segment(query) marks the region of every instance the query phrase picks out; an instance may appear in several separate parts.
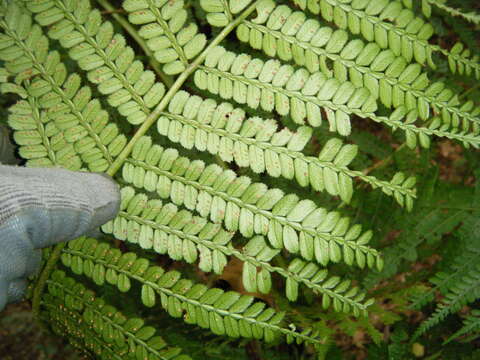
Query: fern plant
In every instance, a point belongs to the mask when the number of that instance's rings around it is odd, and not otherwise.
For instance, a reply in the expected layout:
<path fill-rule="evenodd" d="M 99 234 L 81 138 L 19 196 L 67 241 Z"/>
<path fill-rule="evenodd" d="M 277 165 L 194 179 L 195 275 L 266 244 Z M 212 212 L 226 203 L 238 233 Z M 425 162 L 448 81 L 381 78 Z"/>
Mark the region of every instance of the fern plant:
<path fill-rule="evenodd" d="M 464 225 L 459 231 L 464 243 L 464 247 L 459 255 L 454 258 L 453 263 L 448 266 L 444 271 L 440 271 L 429 281 L 434 285 L 429 291 L 415 298 L 411 307 L 420 307 L 433 300 L 435 292 L 439 291 L 445 298 L 440 302 L 432 315 L 422 323 L 412 337 L 416 338 L 423 334 L 432 327 L 439 323 L 449 315 L 457 312 L 466 304 L 472 303 L 480 297 L 478 290 L 478 286 L 480 279 L 478 261 L 480 254 L 478 232 L 479 224 L 476 217 L 472 217 L 465 219 Z M 475 330 L 475 316 L 467 320 L 465 327 L 460 330 L 457 336 L 464 333 L 468 333 L 470 329 Z"/>
<path fill-rule="evenodd" d="M 138 299 L 147 309 L 163 308 L 169 315 L 223 336 L 276 342 L 282 335 L 288 343 L 304 343 L 319 351 L 325 340 L 307 323 L 295 324 L 271 302 L 267 305 L 255 299 L 283 289 L 289 302 L 301 301 L 303 288 L 315 294 L 324 309 L 365 317 L 373 301 L 350 278 L 329 270 L 329 265 L 341 263 L 348 267 L 383 269 L 383 257 L 369 242 L 375 234 L 345 214 L 343 208 L 351 202 L 354 192 L 365 184 L 384 193 L 407 211 L 412 210 L 416 196 L 415 175 L 398 172 L 391 178 L 378 178 L 353 166 L 359 147 L 348 141 L 358 122 L 368 119 L 401 134 L 408 149 L 428 148 L 436 138 L 453 139 L 468 148 L 480 146 L 480 106 L 461 98 L 448 81 L 430 80 L 439 62 L 447 61 L 449 72 L 480 80 L 480 63 L 462 43 L 447 49 L 431 40 L 435 30 L 429 21 L 432 6 L 478 24 L 478 15 L 465 13 L 434 0 L 422 1 L 423 15 L 417 14 L 410 1 L 318 0 L 203 0 L 197 3 L 183 0 L 124 0 L 122 15 L 107 0 L 98 0 L 96 7 L 87 0 L 18 0 L 0 2 L 0 71 L 1 91 L 18 95 L 18 101 L 10 107 L 8 122 L 27 166 L 60 166 L 73 170 L 105 172 L 114 177 L 121 187 L 122 202 L 119 215 L 103 227 L 102 241 L 81 238 L 46 252 L 44 269 L 32 287 L 33 310 L 80 348 L 101 358 L 187 359 L 178 348 L 171 348 L 137 315 L 125 316 L 114 307 L 119 291 L 126 298 Z M 176 270 L 153 265 L 160 258 L 195 265 L 202 273 L 222 275 L 235 260 L 242 264 L 242 289 L 230 292 L 193 281 Z M 101 8 L 113 13 L 114 22 L 103 19 Z M 328 133 L 328 140 L 318 145 L 319 132 Z M 331 196 L 337 205 L 319 201 Z"/>

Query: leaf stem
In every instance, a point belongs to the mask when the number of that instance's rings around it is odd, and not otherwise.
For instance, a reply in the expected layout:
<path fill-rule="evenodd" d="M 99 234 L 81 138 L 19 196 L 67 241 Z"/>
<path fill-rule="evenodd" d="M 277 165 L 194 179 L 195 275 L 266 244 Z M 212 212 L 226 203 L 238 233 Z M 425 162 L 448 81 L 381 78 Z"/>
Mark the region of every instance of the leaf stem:
<path fill-rule="evenodd" d="M 374 164 L 370 167 L 364 170 L 363 169 L 363 174 L 366 175 L 370 174 L 371 172 L 380 168 L 382 168 L 388 165 L 393 161 L 394 157 L 394 155 L 406 147 L 406 143 L 403 143 L 391 154 L 385 158 Z"/>
<path fill-rule="evenodd" d="M 149 59 L 149 63 L 152 68 L 158 75 L 167 88 L 171 88 L 174 82 L 173 78 L 170 76 L 165 74 L 161 68 L 161 64 L 154 58 L 153 54 L 150 50 L 146 44 L 144 40 L 138 33 L 132 25 L 122 16 L 116 11 L 117 9 L 106 0 L 94 0 L 105 9 L 110 12 L 110 14 L 139 45 L 145 53 Z"/>
<path fill-rule="evenodd" d="M 34 317 L 39 318 L 40 311 L 41 299 L 43 292 L 45 286 L 55 265 L 63 250 L 67 243 L 61 243 L 56 245 L 47 261 L 47 262 L 39 277 L 33 292 L 32 301 L 32 312 Z"/>
<path fill-rule="evenodd" d="M 459 100 L 464 100 L 467 96 L 476 91 L 480 89 L 480 84 L 477 84 L 469 89 L 459 96 Z"/>

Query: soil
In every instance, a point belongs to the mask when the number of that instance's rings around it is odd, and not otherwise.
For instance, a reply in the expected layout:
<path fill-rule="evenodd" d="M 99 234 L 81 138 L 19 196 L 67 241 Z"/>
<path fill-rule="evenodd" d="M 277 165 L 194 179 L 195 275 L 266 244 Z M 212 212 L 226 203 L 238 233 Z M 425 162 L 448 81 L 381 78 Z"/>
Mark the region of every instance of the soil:
<path fill-rule="evenodd" d="M 33 318 L 29 304 L 25 302 L 17 304 L 9 305 L 4 311 L 0 313 L 0 360 L 7 360 L 79 360 L 84 358 L 77 353 L 75 349 L 65 343 L 64 339 L 56 336 L 46 329 Z"/>

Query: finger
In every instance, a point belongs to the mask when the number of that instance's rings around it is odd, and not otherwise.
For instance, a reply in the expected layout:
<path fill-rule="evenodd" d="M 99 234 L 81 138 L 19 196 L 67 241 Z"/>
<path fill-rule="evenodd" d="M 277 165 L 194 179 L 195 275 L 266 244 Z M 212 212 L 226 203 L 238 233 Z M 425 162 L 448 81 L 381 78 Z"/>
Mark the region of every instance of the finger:
<path fill-rule="evenodd" d="M 42 255 L 41 249 L 35 249 L 28 254 L 28 258 L 25 270 L 25 274 L 22 274 L 21 277 L 27 277 L 36 274 L 40 268 L 41 263 Z"/>
<path fill-rule="evenodd" d="M 7 303 L 13 303 L 21 301 L 23 299 L 26 292 L 27 286 L 27 280 L 25 279 L 18 279 L 11 281 L 8 288 L 7 297 Z"/>
<path fill-rule="evenodd" d="M 8 224 L 13 218 L 0 226 L 0 239 L 1 243 L 0 252 L 0 312 L 7 302 L 18 301 L 23 297 L 24 291 L 27 285 L 25 280 L 21 280 L 37 271 L 41 261 L 41 250 L 34 250 L 32 244 L 29 240 L 27 234 L 23 233 L 12 233 L 11 229 L 16 227 Z M 13 281 L 10 279 L 18 279 Z"/>
<path fill-rule="evenodd" d="M 113 218 L 119 210 L 120 196 L 118 186 L 108 177 L 100 174 L 78 173 L 57 169 L 29 169 L 0 166 L 0 225 L 10 218 L 14 217 L 15 232 L 23 232 L 27 234 L 35 248 L 41 248 L 78 237 L 88 232 Z"/>
<path fill-rule="evenodd" d="M 29 272 L 33 271 L 35 265 L 38 265 L 38 255 L 31 257 L 35 254 L 33 246 L 25 232 L 16 232 L 17 228 L 15 218 L 11 218 L 0 226 L 0 276 L 9 281 L 12 279 L 21 278 L 27 276 Z"/>
<path fill-rule="evenodd" d="M 104 224 L 116 216 L 119 210 L 120 204 L 120 191 L 118 186 L 112 179 L 112 178 L 104 174 L 81 173 L 80 176 L 85 184 L 86 189 L 86 193 L 89 198 L 90 204 L 94 209 L 94 213 L 92 217 L 92 223 L 89 230 L 92 230 Z"/>
<path fill-rule="evenodd" d="M 7 302 L 8 290 L 9 286 L 8 282 L 4 277 L 0 276 L 0 310 L 1 312 L 4 308 Z"/>

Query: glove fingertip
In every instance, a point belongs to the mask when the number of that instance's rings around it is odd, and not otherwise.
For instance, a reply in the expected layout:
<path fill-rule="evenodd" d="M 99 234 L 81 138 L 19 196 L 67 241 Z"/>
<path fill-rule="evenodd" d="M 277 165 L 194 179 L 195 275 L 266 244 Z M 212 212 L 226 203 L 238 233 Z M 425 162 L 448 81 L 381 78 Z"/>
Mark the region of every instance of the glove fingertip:
<path fill-rule="evenodd" d="M 101 226 L 115 217 L 119 211 L 120 207 L 120 191 L 119 187 L 110 176 L 103 174 L 88 174 L 87 182 L 92 196 L 94 212 L 91 227 L 92 229 Z"/>

